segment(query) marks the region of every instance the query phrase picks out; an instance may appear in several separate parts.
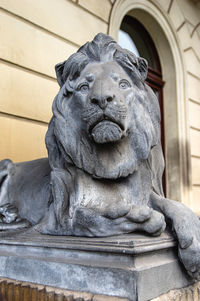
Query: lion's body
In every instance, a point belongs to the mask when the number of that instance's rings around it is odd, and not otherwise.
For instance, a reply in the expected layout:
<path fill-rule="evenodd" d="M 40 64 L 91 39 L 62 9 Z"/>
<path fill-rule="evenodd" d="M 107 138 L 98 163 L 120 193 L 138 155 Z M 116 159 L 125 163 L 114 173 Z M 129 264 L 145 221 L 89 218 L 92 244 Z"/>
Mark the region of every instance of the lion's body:
<path fill-rule="evenodd" d="M 94 179 L 89 175 L 83 171 L 74 167 L 70 167 L 67 173 L 71 172 L 67 184 L 71 188 L 72 192 L 69 199 L 69 218 L 73 218 L 74 212 L 78 206 L 83 207 L 93 210 L 98 211 L 99 213 L 108 217 L 115 218 L 122 216 L 127 213 L 132 205 L 147 205 L 149 201 L 149 197 L 151 190 L 151 181 L 149 181 L 149 171 L 145 163 L 140 169 L 140 171 L 133 174 L 128 177 L 117 180 L 110 180 Z M 12 166 L 12 172 L 8 174 L 9 179 L 7 189 L 8 193 L 5 199 L 1 201 L 1 205 L 9 203 L 17 207 L 20 217 L 29 221 L 33 225 L 37 224 L 45 215 L 48 209 L 51 200 L 50 197 L 50 176 L 51 170 L 48 162 L 48 158 L 15 164 L 9 162 Z"/>

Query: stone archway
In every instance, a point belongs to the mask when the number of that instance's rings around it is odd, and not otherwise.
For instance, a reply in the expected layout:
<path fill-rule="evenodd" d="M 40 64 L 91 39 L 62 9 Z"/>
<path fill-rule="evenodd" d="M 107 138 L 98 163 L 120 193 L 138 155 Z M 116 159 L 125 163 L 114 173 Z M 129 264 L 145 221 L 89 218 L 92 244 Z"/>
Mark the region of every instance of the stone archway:
<path fill-rule="evenodd" d="M 188 124 L 186 112 L 185 70 L 184 63 L 179 40 L 175 30 L 172 25 L 168 15 L 159 4 L 148 0 L 118 0 L 114 5 L 111 13 L 109 31 L 107 32 L 117 40 L 118 32 L 121 22 L 125 15 L 130 15 L 138 19 L 148 31 L 152 38 L 157 48 L 161 63 L 163 79 L 166 83 L 164 87 L 164 108 L 165 138 L 166 170 L 167 197 L 173 199 L 178 200 L 190 206 L 190 194 L 191 190 L 190 175 L 190 164 L 188 136 Z"/>

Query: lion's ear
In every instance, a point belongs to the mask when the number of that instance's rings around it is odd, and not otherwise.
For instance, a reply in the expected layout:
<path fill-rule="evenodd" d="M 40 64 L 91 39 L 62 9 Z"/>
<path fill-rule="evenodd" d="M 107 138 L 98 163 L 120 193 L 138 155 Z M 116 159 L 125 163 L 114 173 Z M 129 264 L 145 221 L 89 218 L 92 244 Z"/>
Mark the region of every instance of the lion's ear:
<path fill-rule="evenodd" d="M 139 57 L 138 60 L 138 69 L 141 75 L 143 81 L 145 81 L 147 76 L 148 69 L 148 65 L 147 60 L 146 60 L 143 58 Z"/>
<path fill-rule="evenodd" d="M 63 72 L 66 60 L 65 62 L 64 60 L 64 62 L 56 64 L 55 69 L 58 83 L 60 86 L 61 87 L 62 87 L 64 83 L 63 76 Z"/>

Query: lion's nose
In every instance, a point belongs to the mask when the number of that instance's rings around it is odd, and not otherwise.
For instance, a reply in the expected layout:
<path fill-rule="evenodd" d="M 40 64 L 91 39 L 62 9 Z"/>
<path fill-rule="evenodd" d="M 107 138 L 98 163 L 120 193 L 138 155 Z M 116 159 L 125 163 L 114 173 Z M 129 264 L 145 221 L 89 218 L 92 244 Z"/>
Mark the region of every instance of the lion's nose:
<path fill-rule="evenodd" d="M 101 109 L 105 109 L 106 108 L 108 103 L 113 101 L 114 97 L 114 95 L 107 95 L 103 96 L 97 96 L 91 97 L 91 103 L 98 105 Z"/>

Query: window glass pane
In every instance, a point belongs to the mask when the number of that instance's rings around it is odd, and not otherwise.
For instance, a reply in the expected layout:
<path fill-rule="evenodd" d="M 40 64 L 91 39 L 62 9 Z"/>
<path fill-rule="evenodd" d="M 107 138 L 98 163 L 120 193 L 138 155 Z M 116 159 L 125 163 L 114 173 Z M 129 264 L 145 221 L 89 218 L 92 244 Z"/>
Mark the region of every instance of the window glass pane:
<path fill-rule="evenodd" d="M 159 60 L 157 57 L 155 47 L 153 42 L 149 34 L 142 24 L 134 18 L 130 16 L 126 15 L 128 16 L 125 16 L 121 24 L 120 30 L 119 33 L 119 38 L 118 42 L 121 47 L 125 48 L 142 57 L 146 59 L 147 60 L 150 67 L 155 70 L 160 71 Z"/>
<path fill-rule="evenodd" d="M 140 56 L 139 52 L 136 46 L 128 33 L 120 29 L 118 35 L 118 44 L 123 48 L 125 48 L 129 50 L 135 54 L 136 56 Z"/>

